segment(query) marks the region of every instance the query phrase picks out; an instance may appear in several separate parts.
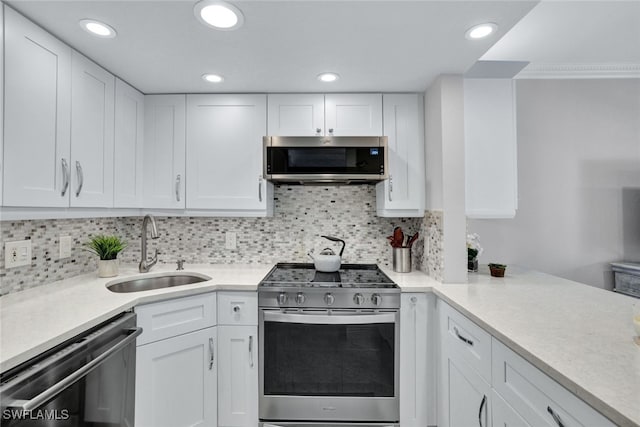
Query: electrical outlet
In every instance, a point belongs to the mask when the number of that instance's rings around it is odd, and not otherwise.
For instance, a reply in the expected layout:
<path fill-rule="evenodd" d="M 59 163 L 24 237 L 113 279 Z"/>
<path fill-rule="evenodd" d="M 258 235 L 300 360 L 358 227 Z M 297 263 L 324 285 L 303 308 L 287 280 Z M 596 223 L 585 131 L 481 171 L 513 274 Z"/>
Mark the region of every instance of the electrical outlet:
<path fill-rule="evenodd" d="M 225 235 L 225 249 L 229 249 L 232 250 L 237 248 L 237 236 L 236 232 L 226 232 Z"/>
<path fill-rule="evenodd" d="M 59 241 L 59 259 L 71 258 L 71 252 L 72 240 L 71 236 L 60 236 Z"/>
<path fill-rule="evenodd" d="M 5 268 L 7 269 L 31 264 L 32 252 L 31 240 L 19 241 L 5 242 Z"/>

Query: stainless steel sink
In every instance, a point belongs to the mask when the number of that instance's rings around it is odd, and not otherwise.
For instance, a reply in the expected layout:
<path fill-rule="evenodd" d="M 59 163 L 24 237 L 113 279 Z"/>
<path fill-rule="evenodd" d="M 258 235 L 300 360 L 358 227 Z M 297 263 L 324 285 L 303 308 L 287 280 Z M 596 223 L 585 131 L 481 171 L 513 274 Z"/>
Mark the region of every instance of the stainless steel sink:
<path fill-rule="evenodd" d="M 136 278 L 107 284 L 107 288 L 112 292 L 121 293 L 138 292 L 192 284 L 210 280 L 210 276 L 190 274 L 183 273 L 171 274 L 151 276 L 140 278 Z"/>

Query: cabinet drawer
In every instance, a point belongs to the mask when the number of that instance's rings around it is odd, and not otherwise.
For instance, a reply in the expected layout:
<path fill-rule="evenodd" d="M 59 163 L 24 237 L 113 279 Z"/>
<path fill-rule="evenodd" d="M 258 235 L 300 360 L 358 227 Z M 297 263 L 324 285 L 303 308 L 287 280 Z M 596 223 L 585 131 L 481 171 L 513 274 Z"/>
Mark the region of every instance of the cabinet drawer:
<path fill-rule="evenodd" d="M 485 331 L 443 301 L 439 299 L 439 311 L 440 333 L 442 345 L 448 346 L 452 354 L 464 360 L 480 374 L 486 382 L 490 383 L 491 379 L 491 336 Z"/>
<path fill-rule="evenodd" d="M 529 424 L 535 426 L 551 426 L 556 427 L 561 424 L 565 427 L 583 426 L 604 427 L 615 425 L 559 384 L 497 340 L 493 338 L 492 344 L 493 362 L 493 387 L 516 412 Z"/>
<path fill-rule="evenodd" d="M 257 301 L 257 292 L 218 292 L 218 323 L 221 325 L 257 325 L 258 316 Z"/>
<path fill-rule="evenodd" d="M 204 294 L 139 306 L 134 310 L 137 314 L 138 325 L 144 329 L 137 341 L 137 345 L 141 345 L 216 325 L 216 293 L 211 293 Z"/>

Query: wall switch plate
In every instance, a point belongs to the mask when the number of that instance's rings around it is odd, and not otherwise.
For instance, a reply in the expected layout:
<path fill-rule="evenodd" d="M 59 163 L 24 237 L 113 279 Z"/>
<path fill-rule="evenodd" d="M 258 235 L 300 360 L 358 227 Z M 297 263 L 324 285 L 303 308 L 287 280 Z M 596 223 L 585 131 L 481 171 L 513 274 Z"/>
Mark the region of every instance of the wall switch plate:
<path fill-rule="evenodd" d="M 59 241 L 59 259 L 71 258 L 71 252 L 72 240 L 71 236 L 60 236 Z"/>
<path fill-rule="evenodd" d="M 229 249 L 232 250 L 237 248 L 237 236 L 236 232 L 226 232 L 225 235 L 225 249 Z"/>
<path fill-rule="evenodd" d="M 19 241 L 5 242 L 5 268 L 7 269 L 31 264 L 32 252 L 31 240 Z"/>

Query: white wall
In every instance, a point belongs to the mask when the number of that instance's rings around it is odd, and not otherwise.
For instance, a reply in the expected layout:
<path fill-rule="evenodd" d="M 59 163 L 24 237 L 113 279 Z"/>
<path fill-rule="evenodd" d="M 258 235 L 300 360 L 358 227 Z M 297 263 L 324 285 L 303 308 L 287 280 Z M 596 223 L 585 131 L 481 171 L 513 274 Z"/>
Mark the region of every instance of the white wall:
<path fill-rule="evenodd" d="M 625 260 L 640 262 L 640 79 L 602 80 L 519 80 L 516 86 L 517 110 L 519 204 L 515 219 L 505 220 L 469 220 L 469 231 L 478 233 L 485 250 L 480 263 L 499 262 L 521 265 L 599 287 L 611 288 L 613 279 L 608 262 Z"/>

